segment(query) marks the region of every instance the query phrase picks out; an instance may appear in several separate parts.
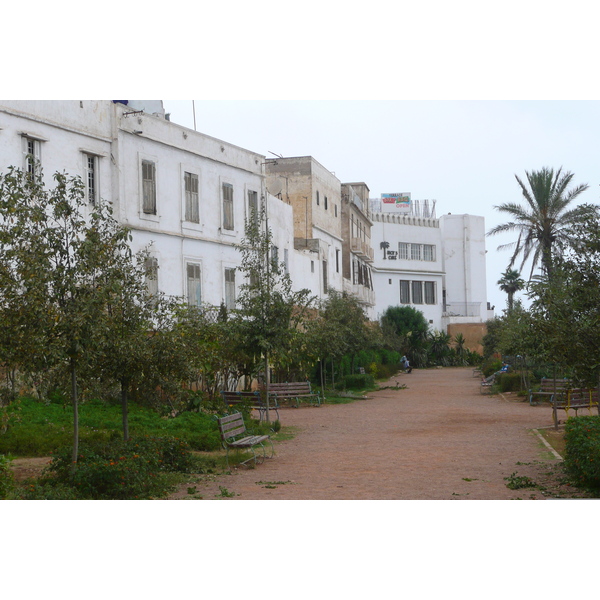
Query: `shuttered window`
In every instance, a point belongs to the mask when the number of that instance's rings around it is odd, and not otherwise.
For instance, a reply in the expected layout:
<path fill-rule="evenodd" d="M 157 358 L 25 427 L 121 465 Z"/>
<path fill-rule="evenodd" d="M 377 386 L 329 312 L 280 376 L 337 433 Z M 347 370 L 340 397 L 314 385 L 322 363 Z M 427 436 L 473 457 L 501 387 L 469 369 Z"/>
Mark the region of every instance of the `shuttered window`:
<path fill-rule="evenodd" d="M 184 172 L 185 197 L 186 201 L 185 216 L 186 221 L 195 223 L 199 223 L 199 184 L 198 175 L 188 172 Z"/>
<path fill-rule="evenodd" d="M 411 281 L 412 295 L 412 304 L 423 304 L 423 296 L 422 281 Z"/>
<path fill-rule="evenodd" d="M 410 282 L 406 280 L 400 280 L 400 304 L 410 304 Z"/>
<path fill-rule="evenodd" d="M 231 184 L 225 183 L 222 185 L 223 205 L 223 229 L 228 230 L 233 230 L 234 228 L 233 196 L 233 187 Z"/>
<path fill-rule="evenodd" d="M 147 289 L 150 296 L 158 296 L 158 260 L 154 257 L 147 257 L 144 262 L 145 278 Z"/>
<path fill-rule="evenodd" d="M 144 160 L 142 163 L 142 176 L 143 198 L 143 213 L 146 214 L 156 215 L 156 174 L 155 165 L 153 162 Z"/>
<path fill-rule="evenodd" d="M 253 190 L 248 190 L 248 218 L 255 221 L 258 217 L 258 213 L 259 209 L 258 204 L 258 196 L 257 192 Z"/>
<path fill-rule="evenodd" d="M 228 310 L 231 310 L 235 308 L 235 268 L 225 268 L 225 305 Z"/>
<path fill-rule="evenodd" d="M 22 137 L 23 143 L 24 166 L 23 164 L 24 171 L 34 178 L 39 178 L 41 174 L 41 144 L 40 140 L 25 136 Z"/>
<path fill-rule="evenodd" d="M 430 305 L 435 304 L 435 282 L 429 281 L 424 282 L 424 287 L 425 303 Z"/>
<path fill-rule="evenodd" d="M 201 272 L 200 265 L 188 263 L 187 266 L 187 294 L 188 304 L 191 306 L 195 306 L 199 307 L 201 304 Z"/>

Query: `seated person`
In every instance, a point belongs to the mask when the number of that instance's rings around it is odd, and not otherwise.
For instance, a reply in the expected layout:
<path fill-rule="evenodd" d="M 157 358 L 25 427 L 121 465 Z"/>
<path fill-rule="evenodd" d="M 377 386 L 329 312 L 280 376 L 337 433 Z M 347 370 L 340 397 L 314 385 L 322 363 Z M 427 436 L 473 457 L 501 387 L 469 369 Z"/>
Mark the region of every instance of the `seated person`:
<path fill-rule="evenodd" d="M 503 363 L 502 368 L 488 377 L 483 379 L 483 382 L 487 383 L 491 383 L 497 375 L 508 372 L 511 366 L 506 363 Z"/>

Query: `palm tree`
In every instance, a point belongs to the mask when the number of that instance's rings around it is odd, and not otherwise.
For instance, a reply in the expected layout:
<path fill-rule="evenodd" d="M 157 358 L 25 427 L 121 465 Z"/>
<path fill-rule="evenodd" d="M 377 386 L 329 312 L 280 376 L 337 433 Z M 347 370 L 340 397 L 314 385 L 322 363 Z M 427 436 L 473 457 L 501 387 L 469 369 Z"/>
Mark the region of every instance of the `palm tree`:
<path fill-rule="evenodd" d="M 513 307 L 513 299 L 516 292 L 524 288 L 525 284 L 524 280 L 520 278 L 520 274 L 517 270 L 511 269 L 507 269 L 502 275 L 501 279 L 497 283 L 502 291 L 506 292 L 508 296 L 508 310 L 511 311 Z"/>
<path fill-rule="evenodd" d="M 597 212 L 597 208 L 588 206 L 565 210 L 582 193 L 589 188 L 588 184 L 582 184 L 567 191 L 574 175 L 570 172 L 562 174 L 562 167 L 556 172 L 552 169 L 545 167 L 538 171 L 526 172 L 529 188 L 515 175 L 525 200 L 525 205 L 514 203 L 506 203 L 493 207 L 511 216 L 513 220 L 490 229 L 488 235 L 517 231 L 519 236 L 516 242 L 499 246 L 498 250 L 514 246 L 514 253 L 507 268 L 511 269 L 519 254 L 522 254 L 521 271 L 528 258 L 532 255 L 532 265 L 530 277 L 539 261 L 546 275 L 551 276 L 553 269 L 553 254 L 561 250 L 568 240 L 568 231 L 570 227 L 593 212 Z"/>

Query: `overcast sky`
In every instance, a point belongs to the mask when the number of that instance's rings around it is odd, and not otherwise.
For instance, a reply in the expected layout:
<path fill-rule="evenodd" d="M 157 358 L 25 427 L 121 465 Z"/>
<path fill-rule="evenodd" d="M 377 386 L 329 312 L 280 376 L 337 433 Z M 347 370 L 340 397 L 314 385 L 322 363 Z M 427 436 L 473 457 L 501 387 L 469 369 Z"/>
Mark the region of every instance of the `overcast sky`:
<path fill-rule="evenodd" d="M 172 120 L 193 129 L 195 104 L 196 130 L 265 155 L 312 156 L 344 182 L 363 181 L 370 187 L 372 199 L 389 192 L 410 192 L 413 199 L 435 199 L 437 216 L 448 213 L 481 215 L 485 218 L 486 231 L 509 219 L 493 207 L 505 202 L 519 202 L 522 197 L 514 174 L 524 179 L 526 172 L 546 166 L 573 172 L 575 184 L 586 183 L 590 186 L 578 202 L 599 202 L 600 178 L 597 147 L 600 139 L 600 101 L 474 101 L 328 100 L 324 101 L 260 100 L 196 100 L 164 101 L 164 105 Z M 514 241 L 515 236 L 493 236 L 486 239 L 488 300 L 500 315 L 506 304 L 506 296 L 496 285 L 512 256 L 510 250 L 496 251 L 499 244 Z M 526 267 L 522 275 L 528 279 L 530 269 Z"/>

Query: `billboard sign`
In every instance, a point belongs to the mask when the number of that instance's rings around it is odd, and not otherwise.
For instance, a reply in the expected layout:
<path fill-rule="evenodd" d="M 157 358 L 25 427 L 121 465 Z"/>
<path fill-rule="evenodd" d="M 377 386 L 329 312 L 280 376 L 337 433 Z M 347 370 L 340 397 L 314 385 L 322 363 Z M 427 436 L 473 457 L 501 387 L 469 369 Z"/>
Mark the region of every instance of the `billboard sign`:
<path fill-rule="evenodd" d="M 400 212 L 407 213 L 411 211 L 411 198 L 410 193 L 387 193 L 385 194 L 381 194 L 381 201 L 382 211 L 389 212 Z"/>

